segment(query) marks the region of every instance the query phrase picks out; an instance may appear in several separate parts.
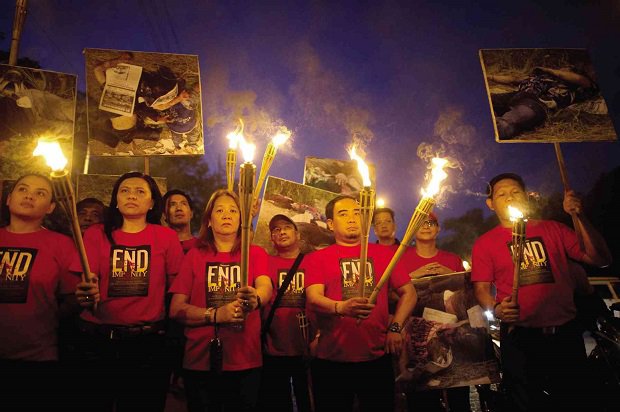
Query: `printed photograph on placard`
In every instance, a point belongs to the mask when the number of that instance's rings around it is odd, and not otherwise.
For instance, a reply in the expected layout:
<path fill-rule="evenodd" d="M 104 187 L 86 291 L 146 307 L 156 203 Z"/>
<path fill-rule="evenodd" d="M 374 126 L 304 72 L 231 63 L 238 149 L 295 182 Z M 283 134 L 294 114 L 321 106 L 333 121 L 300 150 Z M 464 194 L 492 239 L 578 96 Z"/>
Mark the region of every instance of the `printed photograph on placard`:
<path fill-rule="evenodd" d="M 363 186 L 362 178 L 359 174 L 356 161 L 350 160 L 341 160 L 324 158 L 305 157 L 304 176 L 303 184 L 339 194 L 351 195 L 357 197 Z M 372 187 L 376 186 L 376 176 L 374 164 L 368 163 Z"/>
<path fill-rule="evenodd" d="M 268 176 L 266 184 L 264 194 L 260 207 L 257 223 L 253 239 L 253 243 L 263 247 L 269 254 L 276 255 L 272 244 L 268 225 L 272 217 L 278 214 L 289 216 L 295 223 L 301 236 L 301 252 L 306 253 L 320 249 L 335 243 L 333 233 L 327 227 L 325 212 L 325 207 L 329 201 L 335 197 L 334 193 L 271 176 Z"/>
<path fill-rule="evenodd" d="M 414 386 L 416 390 L 425 390 L 495 383 L 500 381 L 499 366 L 489 332 L 489 325 L 482 308 L 478 304 L 475 298 L 469 272 L 459 272 L 452 274 L 440 275 L 412 280 L 419 299 L 412 315 L 405 327 L 405 345 L 399 360 L 399 374 L 397 381 L 406 386 Z"/>
<path fill-rule="evenodd" d="M 89 132 L 88 147 L 92 156 L 114 155 L 119 156 L 204 155 L 201 96 L 198 56 L 188 55 L 96 49 L 85 49 L 86 67 L 87 106 Z"/>
<path fill-rule="evenodd" d="M 77 176 L 76 202 L 89 198 L 100 200 L 106 207 L 110 204 L 111 196 L 114 184 L 120 176 L 116 175 L 86 174 L 82 174 Z M 153 177 L 162 195 L 167 192 L 167 179 L 164 177 Z"/>
<path fill-rule="evenodd" d="M 492 113 L 496 142 L 562 142 L 607 141 L 617 140 L 617 135 L 608 112 L 608 107 L 602 95 L 594 67 L 586 49 L 481 49 L 479 54 Z"/>
<path fill-rule="evenodd" d="M 57 141 L 69 162 L 67 169 L 71 168 L 76 102 L 76 75 L 0 64 L 0 151 L 2 158 L 0 165 L 0 179 L 16 179 L 26 172 L 38 172 L 47 174 L 51 171 L 42 157 L 33 157 L 32 153 L 37 145 L 39 138 L 43 137 L 51 141 Z"/>

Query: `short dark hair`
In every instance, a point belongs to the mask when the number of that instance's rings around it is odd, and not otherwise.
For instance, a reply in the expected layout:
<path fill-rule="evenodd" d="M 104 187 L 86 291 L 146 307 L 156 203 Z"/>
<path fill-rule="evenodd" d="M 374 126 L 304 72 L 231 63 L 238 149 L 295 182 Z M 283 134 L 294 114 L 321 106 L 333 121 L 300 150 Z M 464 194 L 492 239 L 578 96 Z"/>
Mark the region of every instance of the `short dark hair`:
<path fill-rule="evenodd" d="M 326 206 L 325 215 L 327 219 L 331 219 L 333 220 L 335 204 L 339 201 L 345 199 L 351 199 L 357 202 L 357 200 L 355 197 L 348 195 L 339 195 L 334 198 L 328 202 Z"/>
<path fill-rule="evenodd" d="M 487 196 L 490 200 L 492 198 L 493 194 L 494 185 L 500 181 L 506 179 L 515 180 L 525 192 L 526 188 L 524 181 L 521 176 L 514 173 L 503 173 L 494 177 L 488 182 L 487 187 Z"/>
<path fill-rule="evenodd" d="M 377 214 L 386 212 L 390 214 L 393 221 L 395 220 L 395 215 L 393 210 L 387 207 L 383 207 L 381 208 L 377 208 L 375 209 L 373 214 L 372 223 L 375 224 L 375 218 Z"/>
<path fill-rule="evenodd" d="M 180 195 L 185 197 L 188 203 L 190 209 L 193 211 L 194 207 L 193 202 L 191 198 L 188 194 L 183 191 L 179 189 L 171 189 L 166 192 L 162 199 L 162 201 L 164 209 L 168 209 L 168 205 L 167 203 L 169 198 L 174 195 Z"/>
<path fill-rule="evenodd" d="M 95 204 L 99 206 L 104 210 L 105 210 L 105 206 L 102 201 L 96 198 L 90 197 L 83 199 L 76 203 L 76 211 L 80 212 L 79 211 L 88 205 L 92 205 Z"/>

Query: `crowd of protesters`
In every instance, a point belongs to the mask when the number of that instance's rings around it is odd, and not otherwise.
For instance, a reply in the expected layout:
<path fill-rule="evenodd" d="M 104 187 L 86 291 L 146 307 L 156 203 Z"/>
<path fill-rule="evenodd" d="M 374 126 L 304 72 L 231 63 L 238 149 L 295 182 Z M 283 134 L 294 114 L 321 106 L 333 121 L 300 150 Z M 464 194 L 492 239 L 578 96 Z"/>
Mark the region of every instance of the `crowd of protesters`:
<path fill-rule="evenodd" d="M 393 361 L 404 349 L 403 331 L 419 300 L 411 279 L 463 271 L 460 257 L 438 249 L 435 241 L 440 229 L 437 215 L 429 214 L 416 236 L 416 247 L 408 250 L 375 301 L 368 300 L 398 246 L 393 210 L 377 209 L 373 224 L 378 243 L 368 245 L 366 278 L 360 279 L 360 207 L 355 197 L 339 194 L 326 205 L 325 216 L 336 243 L 306 256 L 300 253 L 300 232 L 291 217 L 279 214 L 269 220 L 270 237 L 277 254 L 271 257 L 259 245 L 250 246 L 247 285 L 243 285 L 241 269 L 241 215 L 238 194 L 225 189 L 214 191 L 203 212 L 196 237 L 189 226 L 196 209 L 187 193 L 174 189 L 163 195 L 150 175 L 129 171 L 115 182 L 109 204 L 90 198 L 78 203 L 77 211 L 91 273 L 84 273 L 72 239 L 42 227 L 44 218 L 57 207 L 51 180 L 38 174 L 27 174 L 16 180 L 3 207 L 8 211 L 9 223 L 0 230 L 0 368 L 11 384 L 0 389 L 2 410 L 163 411 L 171 385 L 184 391 L 188 411 L 348 411 L 387 411 L 396 409 Z M 581 325 L 577 323 L 573 296 L 579 282 L 572 267 L 574 261 L 600 267 L 610 263 L 610 253 L 604 241 L 584 216 L 580 200 L 570 191 L 565 194 L 564 210 L 575 218 L 575 231 L 557 222 L 529 220 L 525 242 L 540 251 L 535 262 L 523 262 L 519 301 L 512 301 L 513 273 L 509 205 L 527 207 L 528 198 L 522 178 L 507 172 L 489 181 L 487 205 L 499 217 L 499 225 L 475 241 L 471 277 L 478 304 L 501 321 L 501 361 L 504 386 L 511 410 L 587 410 L 589 393 L 578 387 L 587 375 Z M 409 411 L 441 408 L 441 394 L 409 394 Z M 450 390 L 449 410 L 469 411 L 468 391 Z M 368 294 L 360 297 L 359 281 L 365 283 Z"/>

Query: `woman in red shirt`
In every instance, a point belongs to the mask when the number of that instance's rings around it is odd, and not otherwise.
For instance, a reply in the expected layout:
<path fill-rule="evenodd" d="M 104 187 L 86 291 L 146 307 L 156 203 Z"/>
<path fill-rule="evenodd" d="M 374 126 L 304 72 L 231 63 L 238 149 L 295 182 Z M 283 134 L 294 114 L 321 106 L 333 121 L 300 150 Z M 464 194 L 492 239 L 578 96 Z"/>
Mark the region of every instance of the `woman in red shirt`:
<path fill-rule="evenodd" d="M 260 343 L 260 302 L 268 302 L 272 293 L 271 281 L 268 273 L 266 252 L 258 246 L 250 246 L 248 286 L 240 287 L 240 249 L 241 237 L 239 200 L 234 192 L 221 189 L 212 194 L 203 215 L 198 246 L 187 253 L 178 276 L 170 290 L 173 294 L 170 315 L 186 325 L 185 334 L 187 338 L 184 361 L 184 379 L 189 411 L 250 410 L 256 405 L 262 362 Z"/>
<path fill-rule="evenodd" d="M 170 371 L 164 338 L 166 314 L 165 297 L 168 287 L 178 272 L 183 258 L 183 252 L 175 231 L 160 225 L 162 209 L 161 193 L 152 177 L 137 172 L 123 174 L 115 183 L 104 225 L 93 225 L 85 232 L 84 241 L 92 274 L 97 282 L 80 282 L 75 293 L 81 306 L 92 309 L 82 311 L 78 327 L 82 333 L 80 341 L 82 358 L 76 375 L 86 383 L 79 392 L 91 400 L 85 409 L 108 411 L 164 411 Z M 77 272 L 80 266 L 77 260 L 73 266 Z"/>

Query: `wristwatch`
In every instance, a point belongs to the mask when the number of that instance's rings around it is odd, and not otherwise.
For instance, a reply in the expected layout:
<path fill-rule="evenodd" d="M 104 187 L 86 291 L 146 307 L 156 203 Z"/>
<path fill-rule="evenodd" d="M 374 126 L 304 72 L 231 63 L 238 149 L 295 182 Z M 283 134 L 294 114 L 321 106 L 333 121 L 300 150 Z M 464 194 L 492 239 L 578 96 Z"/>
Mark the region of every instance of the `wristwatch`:
<path fill-rule="evenodd" d="M 399 323 L 398 322 L 394 322 L 389 325 L 388 330 L 390 332 L 396 333 L 400 333 L 402 329 Z"/>

